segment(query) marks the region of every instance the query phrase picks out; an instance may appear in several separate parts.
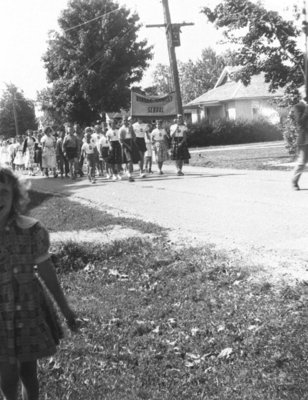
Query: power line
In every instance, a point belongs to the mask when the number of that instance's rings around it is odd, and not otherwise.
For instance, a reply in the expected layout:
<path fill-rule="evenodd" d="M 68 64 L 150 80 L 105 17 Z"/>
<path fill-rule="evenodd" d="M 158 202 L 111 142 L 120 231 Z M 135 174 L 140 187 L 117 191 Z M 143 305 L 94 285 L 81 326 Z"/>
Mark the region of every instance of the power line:
<path fill-rule="evenodd" d="M 104 17 L 119 10 L 120 8 L 119 6 L 118 8 L 107 13 L 101 15 L 90 20 L 85 22 L 69 28 L 63 31 L 66 32 L 67 32 L 74 29 L 85 25 L 99 19 Z"/>

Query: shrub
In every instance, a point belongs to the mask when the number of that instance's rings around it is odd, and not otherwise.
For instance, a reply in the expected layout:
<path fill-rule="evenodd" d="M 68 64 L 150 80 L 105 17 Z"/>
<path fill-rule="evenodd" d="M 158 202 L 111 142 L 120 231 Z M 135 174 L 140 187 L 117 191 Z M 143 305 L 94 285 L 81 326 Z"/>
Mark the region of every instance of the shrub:
<path fill-rule="evenodd" d="M 296 147 L 297 137 L 298 135 L 295 121 L 293 112 L 290 112 L 283 120 L 281 124 L 281 128 L 286 148 L 288 151 L 290 155 L 296 155 Z"/>
<path fill-rule="evenodd" d="M 269 141 L 280 140 L 284 138 L 280 129 L 277 125 L 274 125 L 265 120 L 260 118 L 261 119 L 247 120 L 234 120 L 220 119 L 211 124 L 205 121 L 190 126 L 190 132 L 188 136 L 188 143 L 190 147 L 194 146 L 196 147 L 216 145 L 223 145 L 238 144 Z"/>

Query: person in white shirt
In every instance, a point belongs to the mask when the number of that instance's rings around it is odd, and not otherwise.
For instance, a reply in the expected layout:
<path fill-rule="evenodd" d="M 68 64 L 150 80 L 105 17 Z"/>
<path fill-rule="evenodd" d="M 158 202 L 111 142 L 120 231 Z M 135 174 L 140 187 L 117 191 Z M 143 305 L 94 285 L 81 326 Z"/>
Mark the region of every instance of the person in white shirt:
<path fill-rule="evenodd" d="M 108 163 L 110 167 L 113 174 L 112 178 L 115 182 L 115 180 L 122 180 L 120 175 L 122 160 L 122 150 L 118 134 L 118 130 L 116 126 L 116 122 L 113 120 L 109 120 L 109 128 L 106 133 L 106 135 L 109 145 L 109 150 Z"/>
<path fill-rule="evenodd" d="M 182 171 L 183 163 L 189 160 L 190 156 L 187 145 L 187 132 L 188 130 L 183 121 L 183 116 L 179 114 L 175 124 L 171 125 L 170 129 L 171 143 L 171 159 L 176 161 L 175 162 L 177 170 L 177 175 L 180 176 L 185 175 Z"/>
<path fill-rule="evenodd" d="M 156 123 L 156 128 L 152 131 L 151 136 L 152 141 L 155 153 L 155 156 L 159 171 L 159 174 L 162 175 L 163 173 L 162 169 L 163 165 L 163 162 L 167 160 L 168 158 L 168 136 L 166 130 L 163 128 L 161 120 L 157 120 Z"/>
<path fill-rule="evenodd" d="M 96 160 L 98 156 L 98 151 L 96 146 L 92 139 L 91 134 L 92 136 L 92 128 L 88 126 L 85 130 L 85 139 L 86 139 L 81 148 L 81 156 L 83 156 L 87 161 L 87 173 L 89 181 L 94 184 L 96 182 L 95 175 L 95 168 Z"/>
<path fill-rule="evenodd" d="M 139 162 L 140 158 L 139 153 L 137 146 L 135 142 L 135 134 L 130 121 L 128 117 L 124 117 L 122 125 L 119 130 L 119 139 L 122 147 L 122 151 L 123 163 L 125 163 L 127 168 L 128 178 L 129 176 L 129 182 L 134 182 L 134 178 L 132 177 L 133 169 L 133 164 Z"/>
<path fill-rule="evenodd" d="M 147 125 L 147 129 L 145 133 L 145 139 L 146 149 L 147 149 L 144 155 L 145 157 L 145 171 L 148 173 L 152 174 L 152 161 L 153 149 L 151 135 L 152 129 L 153 129 L 151 124 L 149 122 Z"/>
<path fill-rule="evenodd" d="M 108 139 L 104 130 L 102 130 L 100 138 L 98 144 L 98 148 L 100 160 L 102 175 L 105 168 L 107 179 L 111 178 L 112 175 L 110 165 L 108 161 L 109 155 L 110 147 Z"/>
<path fill-rule="evenodd" d="M 140 159 L 139 163 L 140 171 L 140 175 L 142 178 L 145 177 L 144 169 L 144 159 L 145 153 L 147 149 L 145 141 L 145 136 L 147 129 L 148 129 L 147 124 L 143 123 L 142 119 L 138 118 L 136 122 L 132 124 L 132 126 L 134 130 L 136 138 L 135 140 L 138 147 Z"/>

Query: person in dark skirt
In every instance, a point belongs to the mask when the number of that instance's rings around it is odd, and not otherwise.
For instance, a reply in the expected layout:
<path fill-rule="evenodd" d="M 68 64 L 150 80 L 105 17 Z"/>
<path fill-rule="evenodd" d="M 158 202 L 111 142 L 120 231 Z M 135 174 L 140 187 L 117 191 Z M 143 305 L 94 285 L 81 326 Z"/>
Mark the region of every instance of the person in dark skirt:
<path fill-rule="evenodd" d="M 42 135 L 39 133 L 38 132 L 36 139 L 37 139 L 34 145 L 34 163 L 37 164 L 38 167 L 41 172 L 43 171 L 42 166 L 42 147 L 40 142 Z"/>
<path fill-rule="evenodd" d="M 119 138 L 122 148 L 122 155 L 123 159 L 122 162 L 126 165 L 127 169 L 127 173 L 130 182 L 135 182 L 132 176 L 133 170 L 133 164 L 138 163 L 140 159 L 138 148 L 135 141 L 135 134 L 131 122 L 128 117 L 124 117 L 123 120 L 122 125 L 119 130 Z"/>
<path fill-rule="evenodd" d="M 143 123 L 142 119 L 138 117 L 138 120 L 134 123 L 132 125 L 136 137 L 135 141 L 137 145 L 139 152 L 140 162 L 139 160 L 140 173 L 140 177 L 144 178 L 146 176 L 144 172 L 144 157 L 145 153 L 147 150 L 145 139 L 145 135 L 148 128 L 147 124 Z"/>
<path fill-rule="evenodd" d="M 77 173 L 79 166 L 78 154 L 79 150 L 79 143 L 77 138 L 74 134 L 74 129 L 72 124 L 68 122 L 65 125 L 66 135 L 63 140 L 62 148 L 64 156 L 65 156 L 68 161 L 69 165 L 70 175 L 71 179 L 76 179 Z"/>
<path fill-rule="evenodd" d="M 60 131 L 60 133 L 57 139 L 56 146 L 56 154 L 58 170 L 60 173 L 62 179 L 65 173 L 65 177 L 68 177 L 69 171 L 69 164 L 63 153 L 63 147 L 62 149 L 65 133 L 64 131 Z"/>
<path fill-rule="evenodd" d="M 101 173 L 103 174 L 104 169 L 106 174 L 107 179 L 108 179 L 112 177 L 112 172 L 108 161 L 109 157 L 110 147 L 108 139 L 106 135 L 107 130 L 103 129 L 101 131 L 101 135 L 98 144 L 99 154 L 101 169 Z"/>
<path fill-rule="evenodd" d="M 182 115 L 177 115 L 177 119 L 175 124 L 171 125 L 170 129 L 171 143 L 171 159 L 175 161 L 177 170 L 177 176 L 183 176 L 184 174 L 182 170 L 184 162 L 187 163 L 190 157 L 187 144 L 187 133 L 188 129 L 184 124 Z"/>
<path fill-rule="evenodd" d="M 122 180 L 120 175 L 122 160 L 122 148 L 119 140 L 118 131 L 116 127 L 116 123 L 114 120 L 110 120 L 109 124 L 109 128 L 106 133 L 106 135 L 109 145 L 109 154 L 106 161 L 110 166 L 112 173 L 112 180 Z"/>

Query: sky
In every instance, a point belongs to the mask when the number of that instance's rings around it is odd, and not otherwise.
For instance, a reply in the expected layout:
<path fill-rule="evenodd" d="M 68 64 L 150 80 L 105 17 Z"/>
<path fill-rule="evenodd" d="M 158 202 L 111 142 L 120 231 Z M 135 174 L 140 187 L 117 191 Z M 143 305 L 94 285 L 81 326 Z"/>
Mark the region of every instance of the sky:
<path fill-rule="evenodd" d="M 27 98 L 36 99 L 36 92 L 47 86 L 46 75 L 41 58 L 47 47 L 48 31 L 53 30 L 58 30 L 57 20 L 62 10 L 66 8 L 67 0 L 0 0 L 0 52 L 1 56 L 0 69 L 0 90 L 4 89 L 6 84 L 12 83 L 22 90 Z M 181 40 L 181 47 L 176 48 L 177 59 L 184 62 L 190 59 L 195 60 L 201 56 L 202 48 L 212 47 L 219 53 L 227 48 L 216 44 L 221 38 L 220 33 L 207 20 L 204 14 L 200 13 L 201 8 L 205 6 L 213 7 L 219 0 L 169 0 L 169 5 L 172 23 L 193 22 L 193 26 L 182 27 Z M 121 5 L 125 5 L 130 9 L 137 12 L 143 25 L 140 31 L 140 39 L 146 38 L 149 44 L 154 46 L 154 57 L 151 61 L 151 66 L 145 74 L 142 84 L 146 86 L 151 84 L 151 79 L 154 68 L 159 63 L 168 64 L 169 60 L 164 28 L 145 28 L 146 24 L 163 24 L 163 9 L 161 0 L 116 0 Z M 267 8 L 283 12 L 285 7 L 290 4 L 289 0 L 263 0 Z"/>

